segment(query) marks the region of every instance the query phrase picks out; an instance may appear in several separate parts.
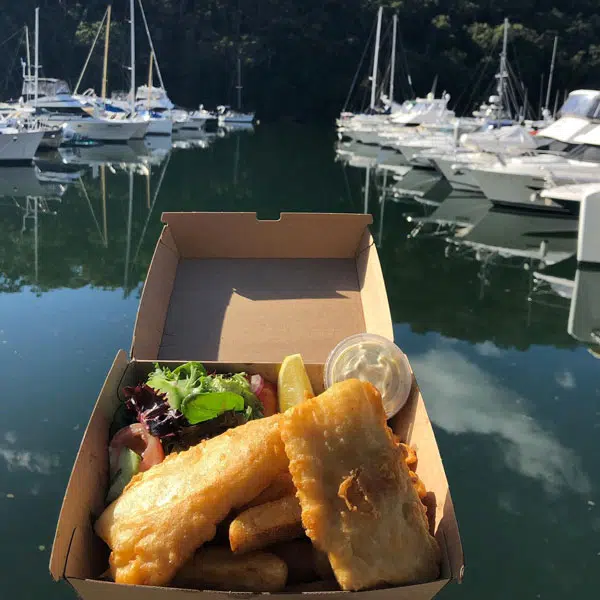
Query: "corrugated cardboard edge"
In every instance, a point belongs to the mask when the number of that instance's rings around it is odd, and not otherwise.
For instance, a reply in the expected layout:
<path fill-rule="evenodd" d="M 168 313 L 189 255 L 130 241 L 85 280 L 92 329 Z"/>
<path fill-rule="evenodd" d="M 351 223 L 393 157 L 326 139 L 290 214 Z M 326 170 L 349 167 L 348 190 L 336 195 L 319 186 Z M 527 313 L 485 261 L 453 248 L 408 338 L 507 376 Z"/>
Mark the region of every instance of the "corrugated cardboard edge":
<path fill-rule="evenodd" d="M 366 331 L 380 335 L 392 341 L 394 340 L 393 328 L 388 298 L 383 273 L 373 238 L 366 227 L 357 250 L 356 262 Z M 385 310 L 380 309 L 385 306 Z"/>
<path fill-rule="evenodd" d="M 309 597 L 324 596 L 331 600 L 346 598 L 350 594 L 366 600 L 430 600 L 448 583 L 446 579 L 428 583 L 397 588 L 389 588 L 356 592 L 330 591 L 311 591 L 299 593 L 269 593 L 255 594 L 244 592 L 226 592 L 190 590 L 149 586 L 119 585 L 107 582 L 69 578 L 69 582 L 80 596 L 88 600 L 103 600 L 107 598 L 111 600 L 164 600 L 164 594 L 168 593 L 169 598 L 180 600 L 223 600 L 227 598 L 239 599 L 259 596 L 267 596 L 281 598 L 287 600 L 305 600 Z"/>
<path fill-rule="evenodd" d="M 173 237 L 167 225 L 165 225 L 157 243 L 148 271 L 141 296 L 135 323 L 130 354 L 133 359 L 138 355 L 152 355 L 157 356 L 163 334 L 164 326 L 177 270 L 177 265 L 180 255 Z"/>
<path fill-rule="evenodd" d="M 80 524 L 89 518 L 89 509 L 91 502 L 85 501 L 94 487 L 84 480 L 90 477 L 97 478 L 99 474 L 91 469 L 96 465 L 90 465 L 90 469 L 75 469 L 80 456 L 85 454 L 87 445 L 99 444 L 94 436 L 104 435 L 107 429 L 97 427 L 97 420 L 104 417 L 103 413 L 106 409 L 107 403 L 101 401 L 106 394 L 114 395 L 114 391 L 128 366 L 128 359 L 125 351 L 120 350 L 117 354 L 98 397 L 83 437 L 74 465 L 65 494 L 55 534 L 49 566 L 52 577 L 56 580 L 65 578 L 66 564 L 75 530 Z M 105 464 L 105 456 L 97 458 Z M 107 443 L 105 439 L 101 444 L 105 448 Z"/>
<path fill-rule="evenodd" d="M 161 219 L 168 227 L 176 244 L 179 254 L 183 258 L 352 258 L 357 250 L 357 241 L 372 222 L 371 215 L 352 213 L 281 213 L 278 219 L 258 219 L 256 213 L 196 212 L 164 212 Z"/>

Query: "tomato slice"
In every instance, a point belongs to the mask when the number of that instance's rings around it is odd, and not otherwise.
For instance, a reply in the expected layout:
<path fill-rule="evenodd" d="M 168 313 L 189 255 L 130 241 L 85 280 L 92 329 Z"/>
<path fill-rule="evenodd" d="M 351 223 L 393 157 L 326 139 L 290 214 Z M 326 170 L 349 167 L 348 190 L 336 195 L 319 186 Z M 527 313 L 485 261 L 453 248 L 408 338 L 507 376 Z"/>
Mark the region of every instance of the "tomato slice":
<path fill-rule="evenodd" d="M 164 460 L 164 451 L 161 443 L 159 439 L 149 433 L 145 427 L 139 423 L 135 423 L 119 430 L 114 436 L 109 445 L 109 455 L 111 478 L 116 472 L 120 454 L 123 448 L 127 447 L 141 456 L 142 458 L 139 469 L 140 472 L 146 471 L 151 467 L 158 464 Z"/>
<path fill-rule="evenodd" d="M 277 389 L 275 385 L 265 380 L 263 383 L 263 387 L 257 395 L 263 406 L 265 417 L 271 416 L 277 412 Z"/>

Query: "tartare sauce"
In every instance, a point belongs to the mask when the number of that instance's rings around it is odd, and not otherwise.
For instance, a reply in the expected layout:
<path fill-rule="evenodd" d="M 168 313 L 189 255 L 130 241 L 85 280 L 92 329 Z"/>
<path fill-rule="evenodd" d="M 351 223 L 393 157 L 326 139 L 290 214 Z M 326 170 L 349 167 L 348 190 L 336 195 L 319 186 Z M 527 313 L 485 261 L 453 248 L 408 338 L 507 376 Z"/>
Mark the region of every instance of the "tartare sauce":
<path fill-rule="evenodd" d="M 370 334 L 359 334 L 342 341 L 331 354 L 326 365 L 326 385 L 352 378 L 370 382 L 377 388 L 381 395 L 385 411 L 388 418 L 397 413 L 406 402 L 409 395 L 412 383 L 412 375 L 407 358 L 397 346 L 385 338 Z"/>

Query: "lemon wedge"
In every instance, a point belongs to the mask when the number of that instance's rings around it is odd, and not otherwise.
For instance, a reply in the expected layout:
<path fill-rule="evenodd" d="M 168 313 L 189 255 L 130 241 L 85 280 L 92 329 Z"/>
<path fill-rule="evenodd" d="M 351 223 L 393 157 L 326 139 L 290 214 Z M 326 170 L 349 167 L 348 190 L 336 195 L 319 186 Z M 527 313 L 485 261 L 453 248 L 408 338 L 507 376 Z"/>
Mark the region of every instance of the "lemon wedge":
<path fill-rule="evenodd" d="M 314 397 L 313 391 L 301 354 L 288 355 L 283 361 L 278 376 L 278 397 L 279 411 L 283 412 L 296 405 L 308 398 Z"/>

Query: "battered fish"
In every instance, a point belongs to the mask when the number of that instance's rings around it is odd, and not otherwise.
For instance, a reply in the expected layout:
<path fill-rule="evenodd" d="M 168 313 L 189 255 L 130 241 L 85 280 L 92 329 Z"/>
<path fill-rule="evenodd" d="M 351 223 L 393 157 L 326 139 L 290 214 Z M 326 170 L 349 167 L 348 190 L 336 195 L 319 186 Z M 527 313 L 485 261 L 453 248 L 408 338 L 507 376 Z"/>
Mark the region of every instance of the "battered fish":
<path fill-rule="evenodd" d="M 287 470 L 288 462 L 280 435 L 280 414 L 247 423 L 180 453 L 168 455 L 163 462 L 135 476 L 125 489 L 122 495 L 107 508 L 95 524 L 95 532 L 111 547 L 110 568 L 115 583 L 162 585 L 167 584 L 182 565 L 187 562 L 201 545 L 214 537 L 217 524 L 233 509 L 244 506 L 268 486 L 278 475 Z"/>
<path fill-rule="evenodd" d="M 302 509 L 302 522 L 307 534 L 316 546 L 327 554 L 337 580 L 343 590 L 360 590 L 377 586 L 422 583 L 436 579 L 439 575 L 439 546 L 431 535 L 401 450 L 394 442 L 392 432 L 388 429 L 380 395 L 372 385 L 356 380 L 349 380 L 334 385 L 318 397 L 301 403 L 284 415 L 281 432 L 290 464 L 290 469 Z"/>

